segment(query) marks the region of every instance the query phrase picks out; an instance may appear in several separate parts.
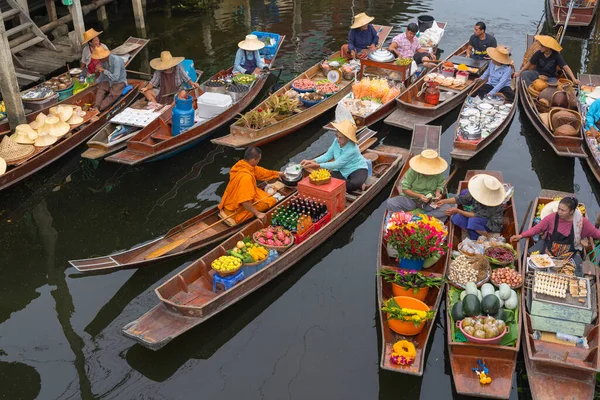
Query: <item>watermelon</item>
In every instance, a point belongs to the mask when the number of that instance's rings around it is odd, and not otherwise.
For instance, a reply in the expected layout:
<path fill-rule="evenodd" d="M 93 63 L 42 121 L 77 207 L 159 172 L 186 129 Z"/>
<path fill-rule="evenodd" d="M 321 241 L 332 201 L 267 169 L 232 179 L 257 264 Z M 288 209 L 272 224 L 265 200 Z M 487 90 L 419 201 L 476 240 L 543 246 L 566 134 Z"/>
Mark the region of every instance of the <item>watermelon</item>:
<path fill-rule="evenodd" d="M 469 316 L 472 317 L 477 316 L 481 314 L 481 304 L 476 294 L 469 294 L 465 296 L 465 297 L 462 303 L 462 308 L 465 316 Z"/>
<path fill-rule="evenodd" d="M 485 296 L 482 301 L 481 306 L 483 313 L 487 315 L 495 315 L 498 311 L 500 308 L 500 303 L 498 298 L 493 294 L 488 294 L 490 295 Z"/>

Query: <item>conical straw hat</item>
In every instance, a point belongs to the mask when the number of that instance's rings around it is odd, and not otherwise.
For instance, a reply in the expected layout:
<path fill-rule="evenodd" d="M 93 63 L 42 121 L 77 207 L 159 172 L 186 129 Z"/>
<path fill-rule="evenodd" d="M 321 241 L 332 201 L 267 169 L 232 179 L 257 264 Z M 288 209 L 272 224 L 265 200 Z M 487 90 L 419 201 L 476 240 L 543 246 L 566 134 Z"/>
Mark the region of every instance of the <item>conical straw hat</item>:
<path fill-rule="evenodd" d="M 357 127 L 354 123 L 349 120 L 344 120 L 340 122 L 332 122 L 331 125 L 337 130 L 354 143 L 358 144 L 358 140 L 356 136 Z"/>
<path fill-rule="evenodd" d="M 109 56 L 110 54 L 110 50 L 106 49 L 102 46 L 97 46 L 93 51 L 91 55 L 91 59 L 101 60 Z"/>
<path fill-rule="evenodd" d="M 69 105 L 59 105 L 57 109 L 56 114 L 60 119 L 61 121 L 65 122 L 69 120 L 73 114 L 73 107 Z"/>
<path fill-rule="evenodd" d="M 486 50 L 490 58 L 495 61 L 501 64 L 510 65 L 512 61 L 510 57 L 510 52 L 508 48 L 504 46 L 499 46 L 495 48 L 487 48 Z"/>
<path fill-rule="evenodd" d="M 44 147 L 49 146 L 57 142 L 58 138 L 57 137 L 47 133 L 48 132 L 40 132 L 39 136 L 38 137 L 35 142 L 35 146 L 38 147 Z"/>
<path fill-rule="evenodd" d="M 238 45 L 239 48 L 248 51 L 252 51 L 259 50 L 265 47 L 265 44 L 258 39 L 256 35 L 255 35 L 249 34 L 251 35 L 246 35 L 245 40 L 239 42 Z"/>
<path fill-rule="evenodd" d="M 54 116 L 50 116 L 46 118 L 44 125 L 38 130 L 40 135 L 43 133 L 47 133 L 53 136 L 58 138 L 63 136 L 70 130 L 70 126 L 68 123 L 61 121 L 58 117 Z"/>
<path fill-rule="evenodd" d="M 15 132 L 11 137 L 16 143 L 23 144 L 33 144 L 38 135 L 36 131 L 31 128 L 28 124 L 21 124 L 16 127 Z"/>
<path fill-rule="evenodd" d="M 370 17 L 365 13 L 359 13 L 354 17 L 354 21 L 352 25 L 351 24 L 351 29 L 355 29 L 368 24 L 374 20 L 374 17 Z"/>
<path fill-rule="evenodd" d="M 82 44 L 84 44 L 90 41 L 94 38 L 100 35 L 103 31 L 101 31 L 99 32 L 92 28 L 86 31 L 83 36 L 83 40 Z"/>
<path fill-rule="evenodd" d="M 184 59 L 184 57 L 173 57 L 169 51 L 162 51 L 159 58 L 152 59 L 150 62 L 150 66 L 154 69 L 159 71 L 166 70 L 175 66 L 181 63 Z"/>
<path fill-rule="evenodd" d="M 414 157 L 409 161 L 409 167 L 418 173 L 425 175 L 437 175 L 443 173 L 448 167 L 448 163 L 444 159 L 440 157 L 437 151 L 430 149 L 426 149 L 421 152 L 421 154 Z"/>
<path fill-rule="evenodd" d="M 84 120 L 83 118 L 75 114 L 73 114 L 69 120 L 66 122 L 70 125 L 77 125 L 81 124 Z"/>
<path fill-rule="evenodd" d="M 5 136 L 0 144 L 0 157 L 4 159 L 8 163 L 18 160 L 22 159 L 30 155 L 35 151 L 34 146 L 30 145 L 24 145 L 16 143 L 15 141 L 8 136 Z"/>
<path fill-rule="evenodd" d="M 487 206 L 498 206 L 504 201 L 506 194 L 505 188 L 499 180 L 491 175 L 483 174 L 477 174 L 471 178 L 468 184 L 468 188 L 469 192 L 474 199 L 480 203 Z"/>
<path fill-rule="evenodd" d="M 40 112 L 36 117 L 36 118 L 33 122 L 29 123 L 29 125 L 32 129 L 36 130 L 40 128 L 43 124 L 47 116 L 44 113 Z"/>
<path fill-rule="evenodd" d="M 542 46 L 552 49 L 558 52 L 562 51 L 562 48 L 556 39 L 550 36 L 544 35 L 535 35 L 535 40 L 539 41 Z"/>
<path fill-rule="evenodd" d="M 6 161 L 2 158 L 0 158 L 0 176 L 4 174 L 6 172 L 7 166 L 7 165 Z"/>

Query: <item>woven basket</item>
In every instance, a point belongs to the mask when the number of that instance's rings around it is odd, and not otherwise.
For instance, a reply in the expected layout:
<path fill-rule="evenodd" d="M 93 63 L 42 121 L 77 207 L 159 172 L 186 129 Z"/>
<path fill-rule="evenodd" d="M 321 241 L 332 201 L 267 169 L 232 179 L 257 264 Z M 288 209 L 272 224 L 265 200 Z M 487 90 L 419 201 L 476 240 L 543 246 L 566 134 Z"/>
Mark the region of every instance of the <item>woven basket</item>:
<path fill-rule="evenodd" d="M 528 48 L 523 58 L 523 65 L 528 62 L 533 55 L 536 51 L 540 50 L 541 46 L 539 42 L 536 40 L 534 40 L 533 44 Z"/>
<path fill-rule="evenodd" d="M 319 186 L 321 185 L 325 185 L 331 182 L 331 177 L 329 177 L 329 178 L 325 180 L 321 180 L 315 181 L 309 178 L 311 184 Z"/>
<path fill-rule="evenodd" d="M 0 157 L 4 159 L 8 163 L 26 158 L 34 153 L 35 149 L 33 145 L 25 145 L 17 143 L 7 135 L 5 136 L 0 144 Z"/>
<path fill-rule="evenodd" d="M 543 99 L 541 101 L 537 99 L 534 99 L 534 102 L 539 113 L 547 113 L 549 112 L 551 108 L 549 104 L 545 104 L 547 103 L 547 100 Z"/>
<path fill-rule="evenodd" d="M 550 130 L 554 132 L 557 129 L 561 126 L 567 124 L 571 125 L 576 131 L 580 130 L 582 122 L 582 118 L 580 114 L 576 111 L 570 110 L 563 108 L 552 108 L 549 112 L 549 124 Z"/>
<path fill-rule="evenodd" d="M 530 85 L 527 90 L 530 96 L 535 100 L 539 96 L 540 92 L 536 90 Z"/>
<path fill-rule="evenodd" d="M 282 253 L 289 249 L 294 243 L 294 237 L 295 236 L 291 235 L 290 236 L 291 241 L 289 245 L 285 246 L 272 246 L 265 244 L 261 243 L 257 240 L 256 235 L 257 231 L 252 236 L 254 241 L 262 246 L 268 250 L 275 250 L 280 253 Z"/>

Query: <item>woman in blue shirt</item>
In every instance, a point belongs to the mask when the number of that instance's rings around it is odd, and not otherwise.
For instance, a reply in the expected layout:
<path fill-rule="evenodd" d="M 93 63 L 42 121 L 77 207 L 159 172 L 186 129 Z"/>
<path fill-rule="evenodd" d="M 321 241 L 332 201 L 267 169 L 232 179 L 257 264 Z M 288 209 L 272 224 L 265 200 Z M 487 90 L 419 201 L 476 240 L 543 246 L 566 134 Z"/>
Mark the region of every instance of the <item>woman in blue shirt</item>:
<path fill-rule="evenodd" d="M 256 35 L 247 35 L 245 40 L 239 42 L 238 46 L 239 48 L 236 54 L 233 71 L 234 74 L 238 73 L 247 74 L 259 74 L 265 66 L 265 64 L 260 55 L 259 50 L 263 48 L 265 44 L 259 40 Z"/>
<path fill-rule="evenodd" d="M 357 128 L 355 124 L 347 119 L 340 122 L 333 122 L 332 124 L 336 130 L 336 138 L 328 150 L 325 154 L 312 160 L 302 160 L 301 165 L 305 168 L 324 168 L 330 170 L 333 178 L 344 180 L 346 183 L 346 192 L 352 192 L 360 189 L 364 190 L 364 184 L 368 176 L 367 164 L 359 149 L 356 133 Z"/>
<path fill-rule="evenodd" d="M 352 24 L 348 37 L 348 43 L 343 45 L 340 51 L 342 57 L 349 58 L 366 58 L 369 52 L 375 50 L 379 40 L 378 33 L 370 22 L 371 22 L 375 19 L 363 13 L 355 15 L 353 26 Z"/>
<path fill-rule="evenodd" d="M 487 48 L 487 53 L 491 60 L 487 69 L 481 77 L 481 80 L 488 80 L 475 94 L 482 98 L 486 95 L 493 96 L 500 92 L 509 102 L 514 102 L 514 91 L 511 86 L 512 67 L 511 66 L 512 62 L 508 48 L 501 46 L 494 48 Z"/>

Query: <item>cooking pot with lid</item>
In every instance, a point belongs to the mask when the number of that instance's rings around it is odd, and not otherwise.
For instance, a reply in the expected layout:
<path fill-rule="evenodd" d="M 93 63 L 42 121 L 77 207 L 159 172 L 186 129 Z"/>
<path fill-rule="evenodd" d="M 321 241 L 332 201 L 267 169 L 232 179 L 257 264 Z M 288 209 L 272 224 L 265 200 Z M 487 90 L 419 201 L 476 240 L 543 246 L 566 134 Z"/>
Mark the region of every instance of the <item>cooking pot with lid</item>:
<path fill-rule="evenodd" d="M 383 49 L 379 49 L 369 53 L 368 58 L 369 59 L 373 61 L 384 63 L 390 62 L 394 60 L 396 58 L 393 53 L 388 50 Z"/>

